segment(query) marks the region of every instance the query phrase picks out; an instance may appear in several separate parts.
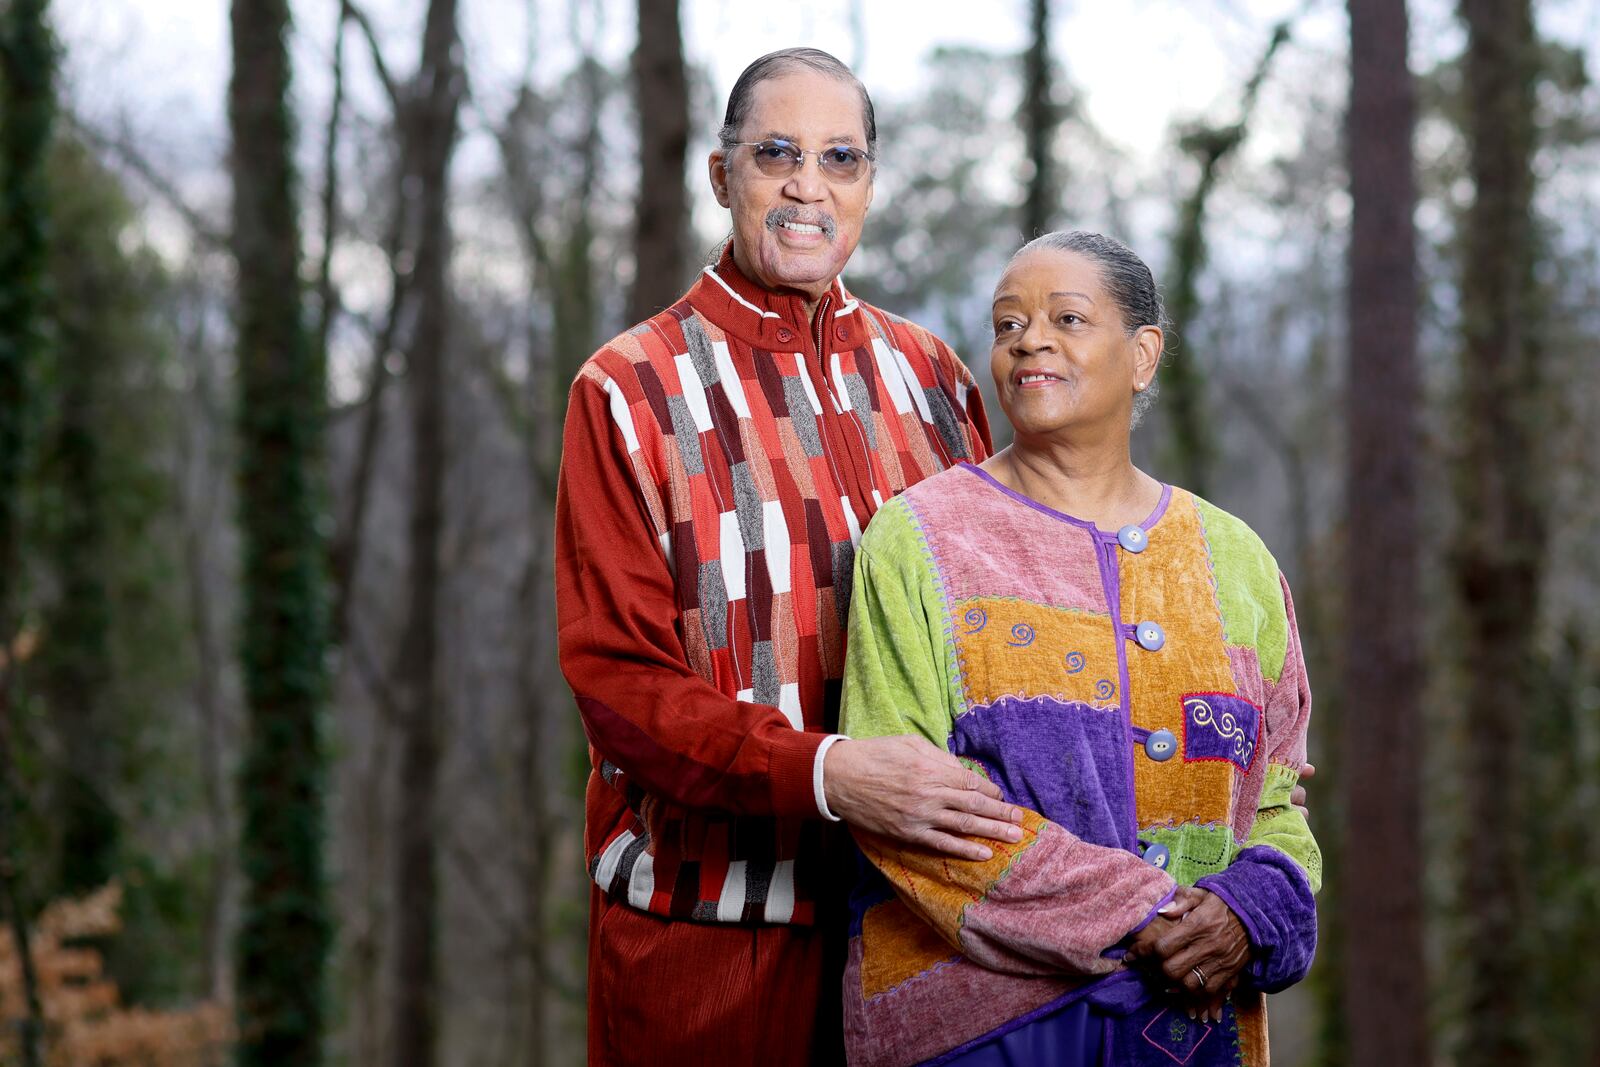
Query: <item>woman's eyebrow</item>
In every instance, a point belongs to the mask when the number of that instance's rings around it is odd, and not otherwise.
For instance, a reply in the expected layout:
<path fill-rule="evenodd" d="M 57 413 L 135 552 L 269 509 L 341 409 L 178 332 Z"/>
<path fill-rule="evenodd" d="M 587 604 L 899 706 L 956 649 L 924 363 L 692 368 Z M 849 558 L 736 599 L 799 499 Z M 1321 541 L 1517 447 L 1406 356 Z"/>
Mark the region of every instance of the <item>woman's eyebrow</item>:
<path fill-rule="evenodd" d="M 1084 300 L 1091 304 L 1095 303 L 1093 298 L 1084 293 L 1076 291 L 1057 291 L 1050 293 L 1051 297 L 1076 297 Z"/>

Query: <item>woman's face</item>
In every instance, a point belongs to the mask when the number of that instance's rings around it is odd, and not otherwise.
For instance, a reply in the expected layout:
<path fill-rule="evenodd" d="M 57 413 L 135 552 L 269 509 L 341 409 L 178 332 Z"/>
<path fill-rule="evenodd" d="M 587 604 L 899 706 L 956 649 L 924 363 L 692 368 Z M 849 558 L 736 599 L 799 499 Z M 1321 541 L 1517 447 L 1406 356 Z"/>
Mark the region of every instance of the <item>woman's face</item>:
<path fill-rule="evenodd" d="M 1161 350 L 1161 330 L 1142 326 L 1131 337 L 1125 328 L 1122 311 L 1105 286 L 1098 263 L 1077 253 L 1040 249 L 1018 258 L 1009 266 L 996 287 L 992 318 L 994 337 L 990 363 L 1001 406 L 1020 439 L 1056 435 L 1092 443 L 1097 434 L 1128 436 L 1135 384 L 1151 382 Z"/>

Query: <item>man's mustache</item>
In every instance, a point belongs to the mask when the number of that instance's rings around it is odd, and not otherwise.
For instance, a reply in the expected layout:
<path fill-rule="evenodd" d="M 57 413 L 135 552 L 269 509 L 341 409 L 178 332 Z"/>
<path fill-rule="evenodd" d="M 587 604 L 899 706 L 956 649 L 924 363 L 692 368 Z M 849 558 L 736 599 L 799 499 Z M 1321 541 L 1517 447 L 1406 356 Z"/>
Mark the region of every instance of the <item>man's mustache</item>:
<path fill-rule="evenodd" d="M 792 205 L 774 209 L 766 215 L 765 224 L 770 231 L 785 223 L 802 223 L 821 227 L 825 238 L 831 242 L 836 236 L 836 224 L 832 217 L 824 213 L 804 210 Z"/>

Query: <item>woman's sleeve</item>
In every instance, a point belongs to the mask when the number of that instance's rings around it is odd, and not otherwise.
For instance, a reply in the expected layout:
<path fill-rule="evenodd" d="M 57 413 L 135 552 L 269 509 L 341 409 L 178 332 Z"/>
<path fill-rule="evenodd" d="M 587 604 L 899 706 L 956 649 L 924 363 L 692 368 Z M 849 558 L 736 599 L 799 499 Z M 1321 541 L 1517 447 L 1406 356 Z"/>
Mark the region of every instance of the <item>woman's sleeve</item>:
<path fill-rule="evenodd" d="M 1241 851 L 1224 871 L 1198 880 L 1197 885 L 1220 896 L 1243 923 L 1252 945 L 1252 961 L 1246 970 L 1252 985 L 1264 992 L 1276 992 L 1304 978 L 1312 963 L 1318 938 L 1314 894 L 1321 888 L 1322 856 L 1303 814 L 1289 802 L 1305 756 L 1311 697 L 1289 588 L 1279 575 L 1288 619 L 1288 638 L 1283 667 L 1268 700 L 1265 717 L 1269 742 L 1267 774 L 1254 823 Z"/>
<path fill-rule="evenodd" d="M 863 854 L 887 879 L 903 902 L 971 960 L 992 970 L 1024 974 L 1101 974 L 1116 969 L 1116 961 L 1103 954 L 1148 922 L 1174 891 L 1172 878 L 1127 852 L 1088 843 L 1036 813 L 1025 809 L 1020 842 L 980 841 L 994 853 L 988 861 L 965 861 L 855 830 Z M 881 509 L 865 536 L 856 560 L 844 682 L 842 732 L 855 738 L 916 734 L 945 749 L 960 697 L 948 657 L 943 601 L 913 517 L 903 502 L 895 501 Z"/>

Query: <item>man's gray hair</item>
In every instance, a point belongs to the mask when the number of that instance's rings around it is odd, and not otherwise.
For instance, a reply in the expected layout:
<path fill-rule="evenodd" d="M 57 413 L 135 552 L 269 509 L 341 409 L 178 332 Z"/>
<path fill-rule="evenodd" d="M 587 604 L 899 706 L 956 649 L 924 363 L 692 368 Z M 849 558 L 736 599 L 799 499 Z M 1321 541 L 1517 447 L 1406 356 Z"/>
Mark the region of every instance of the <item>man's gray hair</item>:
<path fill-rule="evenodd" d="M 876 155 L 877 135 L 874 106 L 865 87 L 849 67 L 831 54 L 815 48 L 797 47 L 771 52 L 755 60 L 740 74 L 729 95 L 724 123 L 719 133 L 719 140 L 724 149 L 738 141 L 740 132 L 750 113 L 754 88 L 762 82 L 802 69 L 808 69 L 853 85 L 860 95 L 867 143 L 865 149 L 871 157 Z"/>
<path fill-rule="evenodd" d="M 1104 284 L 1121 312 L 1125 332 L 1131 337 L 1140 327 L 1153 326 L 1162 330 L 1164 338 L 1170 329 L 1161 295 L 1150 270 L 1141 258 L 1119 240 L 1094 232 L 1077 230 L 1046 233 L 1028 242 L 1013 255 L 1011 262 L 1031 252 L 1045 250 L 1073 253 L 1093 260 L 1099 267 Z M 1132 422 L 1136 427 L 1157 396 L 1157 384 L 1153 381 L 1134 396 Z"/>

